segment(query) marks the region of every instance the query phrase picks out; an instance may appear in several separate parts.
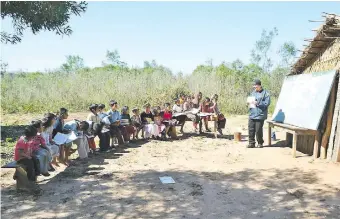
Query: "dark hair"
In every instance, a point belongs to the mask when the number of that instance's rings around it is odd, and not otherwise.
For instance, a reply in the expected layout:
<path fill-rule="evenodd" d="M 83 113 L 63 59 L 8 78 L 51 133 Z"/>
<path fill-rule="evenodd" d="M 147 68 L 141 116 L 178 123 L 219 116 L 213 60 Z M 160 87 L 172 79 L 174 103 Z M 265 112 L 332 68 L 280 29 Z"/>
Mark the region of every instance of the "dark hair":
<path fill-rule="evenodd" d="M 210 102 L 210 98 L 209 97 L 205 97 L 204 103 L 205 102 Z"/>
<path fill-rule="evenodd" d="M 38 131 L 37 132 L 37 128 L 36 128 L 32 125 L 30 125 L 26 127 L 24 131 L 24 135 L 28 138 L 31 137 L 36 136 Z"/>
<path fill-rule="evenodd" d="M 155 107 L 154 109 L 153 107 L 152 113 L 153 115 L 158 116 L 159 114 L 157 107 Z"/>
<path fill-rule="evenodd" d="M 89 109 L 91 112 L 95 112 L 98 107 L 98 104 L 91 104 L 89 108 Z"/>
<path fill-rule="evenodd" d="M 53 119 L 57 116 L 55 114 L 51 113 L 45 113 L 44 116 L 44 118 L 53 118 Z"/>
<path fill-rule="evenodd" d="M 109 104 L 111 107 L 116 104 L 117 104 L 117 101 L 113 100 L 112 99 L 109 103 Z"/>
<path fill-rule="evenodd" d="M 52 121 L 53 121 L 55 117 L 49 116 L 47 116 L 43 118 L 42 121 L 42 125 L 44 128 L 48 128 L 48 127 L 52 126 Z"/>
<path fill-rule="evenodd" d="M 103 104 L 99 104 L 98 107 L 100 110 L 104 109 L 105 107 L 105 105 Z"/>
<path fill-rule="evenodd" d="M 60 108 L 59 113 L 59 115 L 63 115 L 69 112 L 68 111 L 66 108 Z"/>
<path fill-rule="evenodd" d="M 170 106 L 170 103 L 165 103 L 164 106 L 165 108 Z"/>
<path fill-rule="evenodd" d="M 144 106 L 144 108 L 148 108 L 152 106 L 148 103 L 147 102 Z"/>
<path fill-rule="evenodd" d="M 81 121 L 79 124 L 80 127 L 80 125 L 84 126 L 82 127 L 81 131 L 87 131 L 89 128 L 89 123 L 85 121 Z"/>
<path fill-rule="evenodd" d="M 42 121 L 40 120 L 32 120 L 30 125 L 31 125 L 37 129 L 41 127 Z"/>
<path fill-rule="evenodd" d="M 123 114 L 125 112 L 130 113 L 128 112 L 129 108 L 128 106 L 123 106 L 125 107 L 122 107 L 121 113 Z"/>
<path fill-rule="evenodd" d="M 140 110 L 137 108 L 133 108 L 132 111 L 134 113 Z"/>

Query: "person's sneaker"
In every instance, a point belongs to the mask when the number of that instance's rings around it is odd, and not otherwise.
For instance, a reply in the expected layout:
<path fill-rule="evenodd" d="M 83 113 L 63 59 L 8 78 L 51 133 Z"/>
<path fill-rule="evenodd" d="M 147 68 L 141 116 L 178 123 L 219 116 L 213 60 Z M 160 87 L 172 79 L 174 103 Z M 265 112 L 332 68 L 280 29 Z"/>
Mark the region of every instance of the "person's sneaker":
<path fill-rule="evenodd" d="M 258 144 L 257 147 L 258 148 L 263 148 L 263 145 L 262 144 Z"/>
<path fill-rule="evenodd" d="M 50 163 L 49 168 L 48 172 L 49 171 L 51 172 L 55 171 L 55 169 Z"/>
<path fill-rule="evenodd" d="M 47 172 L 48 173 L 41 173 L 41 175 L 48 177 L 46 176 L 50 176 L 51 175 Z"/>
<path fill-rule="evenodd" d="M 221 135 L 223 135 L 222 130 L 223 129 L 217 129 L 218 133 Z"/>
<path fill-rule="evenodd" d="M 256 146 L 252 145 L 247 145 L 247 148 L 254 148 Z"/>

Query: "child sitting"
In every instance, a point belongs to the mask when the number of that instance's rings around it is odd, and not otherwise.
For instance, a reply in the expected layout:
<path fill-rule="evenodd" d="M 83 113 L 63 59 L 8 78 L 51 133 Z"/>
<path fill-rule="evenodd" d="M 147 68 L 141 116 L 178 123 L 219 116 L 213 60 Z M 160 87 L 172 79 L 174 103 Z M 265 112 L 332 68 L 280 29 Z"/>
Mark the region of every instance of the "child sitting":
<path fill-rule="evenodd" d="M 140 117 L 141 117 L 141 121 L 143 126 L 144 126 L 145 136 L 143 132 L 142 135 L 143 137 L 144 135 L 146 139 L 147 137 L 147 139 L 151 137 L 153 128 L 153 124 L 149 124 L 153 121 L 153 113 L 152 115 L 150 104 L 147 104 L 143 107 L 145 107 L 145 111 L 143 112 L 142 113 Z"/>
<path fill-rule="evenodd" d="M 213 111 L 210 108 L 210 102 L 211 104 L 210 98 L 206 97 L 202 104 L 200 106 L 200 111 L 204 113 L 210 113 Z M 208 120 L 211 118 L 208 116 L 203 116 L 199 124 L 200 134 L 202 131 L 202 120 L 204 121 L 206 132 L 211 132 L 211 131 L 208 127 Z"/>
<path fill-rule="evenodd" d="M 171 136 L 172 139 L 177 139 L 176 126 L 175 128 L 176 120 L 172 119 L 172 112 L 170 110 L 170 105 L 169 103 L 165 103 L 164 105 L 164 109 L 162 119 L 163 117 L 163 123 L 165 123 L 166 127 L 166 134 L 170 136 Z"/>
<path fill-rule="evenodd" d="M 44 139 L 46 143 L 46 145 L 49 150 L 52 157 L 52 161 L 51 164 L 58 166 L 56 159 L 60 154 L 59 151 L 60 150 L 58 145 L 55 144 L 52 138 L 53 126 L 56 120 L 55 119 L 55 115 L 51 113 L 46 113 L 45 116 L 42 121 L 42 127 L 43 127 L 41 135 Z M 53 169 L 53 168 L 54 167 L 50 168 Z"/>
<path fill-rule="evenodd" d="M 92 153 L 95 153 L 96 149 L 96 145 L 94 139 L 95 138 L 94 129 L 95 124 L 99 124 L 100 122 L 100 118 L 98 114 L 99 111 L 98 106 L 97 104 L 91 104 L 90 108 L 89 106 L 90 113 L 87 118 L 87 122 L 88 120 L 91 124 L 89 128 L 88 133 L 90 136 L 89 138 L 88 136 L 88 141 L 90 149 L 91 149 Z"/>
<path fill-rule="evenodd" d="M 139 109 L 137 108 L 133 108 L 135 109 L 132 109 L 133 116 L 131 118 L 132 125 L 135 127 L 135 131 L 133 137 L 133 139 L 138 139 L 138 137 L 139 131 L 143 129 L 143 125 L 139 114 Z M 142 138 L 144 138 L 144 134 L 142 131 Z"/>
<path fill-rule="evenodd" d="M 103 104 L 99 104 L 98 107 L 98 114 L 97 112 L 98 115 L 101 120 L 108 115 L 105 113 L 105 105 Z"/>
<path fill-rule="evenodd" d="M 157 108 L 156 107 L 153 111 L 154 121 L 153 134 L 157 140 L 158 139 L 161 137 L 161 140 L 166 140 L 166 126 L 161 122 L 163 122 L 163 118 L 160 115 L 160 110 Z"/>
<path fill-rule="evenodd" d="M 131 134 L 132 135 L 134 135 L 135 131 L 135 129 L 133 125 L 130 117 L 129 110 L 128 106 L 124 106 L 122 109 L 121 114 L 121 125 L 123 125 L 127 134 L 127 139 L 129 142 Z M 125 122 L 127 123 L 122 123 Z"/>

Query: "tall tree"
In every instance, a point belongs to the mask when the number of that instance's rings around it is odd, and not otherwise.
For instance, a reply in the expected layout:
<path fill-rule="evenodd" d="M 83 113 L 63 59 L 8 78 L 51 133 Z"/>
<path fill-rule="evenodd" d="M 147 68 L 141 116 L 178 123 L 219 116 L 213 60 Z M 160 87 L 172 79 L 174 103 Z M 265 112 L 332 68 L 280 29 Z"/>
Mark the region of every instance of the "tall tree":
<path fill-rule="evenodd" d="M 273 66 L 273 62 L 271 58 L 268 55 L 269 52 L 274 38 L 278 35 L 278 31 L 276 27 L 274 29 L 268 32 L 265 30 L 263 30 L 261 36 L 260 40 L 256 41 L 255 43 L 255 47 L 251 52 L 251 61 L 256 64 L 262 67 L 265 72 L 269 72 L 272 66 Z"/>
<path fill-rule="evenodd" d="M 111 51 L 107 50 L 106 55 L 106 59 L 108 63 L 105 62 L 101 63 L 105 66 L 110 65 L 114 66 L 118 66 L 125 67 L 127 64 L 124 62 L 120 61 L 120 56 L 118 50 Z"/>
<path fill-rule="evenodd" d="M 12 34 L 1 31 L 1 42 L 15 44 L 21 41 L 23 35 L 23 31 L 28 28 L 35 34 L 36 34 L 42 30 L 52 31 L 59 35 L 70 35 L 72 32 L 71 27 L 68 25 L 71 15 L 81 16 L 79 15 L 87 10 L 87 2 L 65 1 L 1 1 L 1 18 L 4 19 L 7 17 L 12 18 L 14 30 Z"/>
<path fill-rule="evenodd" d="M 289 67 L 291 65 L 294 58 L 297 53 L 297 49 L 294 43 L 292 42 L 285 42 L 281 47 L 278 52 L 280 54 L 281 58 L 281 65 L 284 67 Z"/>
<path fill-rule="evenodd" d="M 62 64 L 61 69 L 64 72 L 71 73 L 83 68 L 84 68 L 84 61 L 81 57 L 77 55 L 78 56 L 68 55 L 70 56 L 66 56 L 66 63 Z"/>

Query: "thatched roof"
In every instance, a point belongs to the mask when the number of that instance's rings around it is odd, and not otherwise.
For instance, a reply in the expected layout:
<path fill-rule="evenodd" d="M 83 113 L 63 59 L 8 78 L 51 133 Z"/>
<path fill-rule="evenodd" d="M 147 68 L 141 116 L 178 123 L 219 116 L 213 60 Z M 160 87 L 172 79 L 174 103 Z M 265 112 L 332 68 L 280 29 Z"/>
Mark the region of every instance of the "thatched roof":
<path fill-rule="evenodd" d="M 299 74 L 303 72 L 310 64 L 314 62 L 318 55 L 324 51 L 328 46 L 336 40 L 340 38 L 340 15 L 333 14 L 329 14 L 325 13 L 325 20 L 321 27 L 316 30 L 316 36 L 312 39 L 305 39 L 305 41 L 310 42 L 307 46 L 302 52 L 300 57 L 292 67 L 290 74 Z M 313 22 L 320 22 L 318 21 L 310 21 Z"/>

